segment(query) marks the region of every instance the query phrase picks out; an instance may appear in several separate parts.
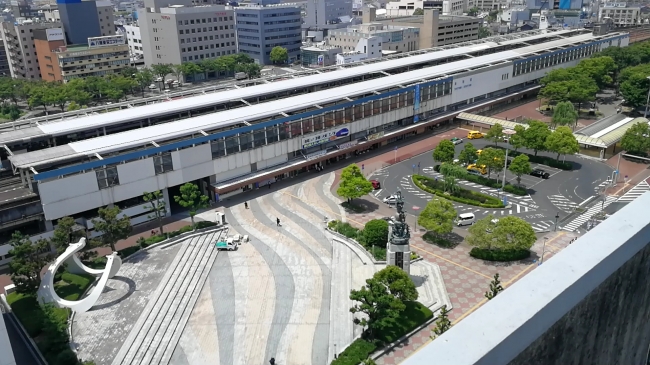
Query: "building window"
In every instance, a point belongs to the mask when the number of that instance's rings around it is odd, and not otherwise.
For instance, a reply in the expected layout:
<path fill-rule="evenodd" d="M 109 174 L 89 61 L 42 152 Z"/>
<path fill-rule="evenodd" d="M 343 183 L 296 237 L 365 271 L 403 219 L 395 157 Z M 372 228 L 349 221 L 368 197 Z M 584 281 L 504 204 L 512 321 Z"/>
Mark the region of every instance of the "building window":
<path fill-rule="evenodd" d="M 154 156 L 153 160 L 154 162 L 154 167 L 156 174 L 160 174 L 168 172 L 173 170 L 173 166 L 172 157 L 170 153 L 165 153 L 165 154 Z"/>
<path fill-rule="evenodd" d="M 101 189 L 105 189 L 119 184 L 119 180 L 117 168 L 116 166 L 112 166 L 97 170 L 96 171 L 96 176 L 99 188 Z"/>

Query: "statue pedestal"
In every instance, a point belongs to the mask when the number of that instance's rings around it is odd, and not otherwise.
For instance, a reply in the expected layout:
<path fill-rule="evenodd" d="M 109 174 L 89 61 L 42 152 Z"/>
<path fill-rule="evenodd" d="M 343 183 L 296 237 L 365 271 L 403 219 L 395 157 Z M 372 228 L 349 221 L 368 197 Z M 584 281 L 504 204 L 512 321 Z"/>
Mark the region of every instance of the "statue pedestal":
<path fill-rule="evenodd" d="M 394 265 L 399 267 L 408 274 L 410 275 L 410 268 L 411 254 L 410 245 L 406 244 L 397 245 L 395 244 L 389 243 L 387 253 L 387 265 Z"/>

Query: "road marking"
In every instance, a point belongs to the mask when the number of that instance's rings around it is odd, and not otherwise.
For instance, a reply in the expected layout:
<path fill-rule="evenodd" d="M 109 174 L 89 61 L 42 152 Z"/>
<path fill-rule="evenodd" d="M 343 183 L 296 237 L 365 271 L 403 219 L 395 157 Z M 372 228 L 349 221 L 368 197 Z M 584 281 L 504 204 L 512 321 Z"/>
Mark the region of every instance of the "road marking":
<path fill-rule="evenodd" d="M 516 208 L 517 213 L 520 213 L 521 207 L 518 203 L 517 206 L 517 210 Z"/>
<path fill-rule="evenodd" d="M 460 264 L 448 259 L 422 248 L 414 246 L 411 247 L 424 252 L 425 252 L 432 256 L 459 267 L 483 277 L 490 279 L 492 279 L 492 277 L 486 275 Z"/>
<path fill-rule="evenodd" d="M 383 189 L 380 189 L 374 194 L 376 197 L 380 195 Z"/>

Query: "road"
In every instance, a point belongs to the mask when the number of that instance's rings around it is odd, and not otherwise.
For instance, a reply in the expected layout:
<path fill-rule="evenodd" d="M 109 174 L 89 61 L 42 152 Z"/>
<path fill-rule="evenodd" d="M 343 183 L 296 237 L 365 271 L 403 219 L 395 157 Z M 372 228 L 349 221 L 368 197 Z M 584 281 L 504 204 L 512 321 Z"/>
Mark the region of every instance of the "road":
<path fill-rule="evenodd" d="M 530 176 L 521 176 L 521 183 L 527 187 L 529 195 L 521 196 L 505 193 L 506 200 L 509 205 L 506 209 L 486 209 L 453 202 L 454 206 L 458 213 L 474 213 L 479 219 L 491 214 L 498 217 L 510 215 L 515 215 L 529 222 L 537 232 L 541 232 L 555 229 L 556 215 L 559 222 L 577 207 L 598 194 L 607 182 L 607 177 L 611 176 L 612 170 L 608 165 L 598 161 L 578 156 L 570 156 L 565 159 L 574 163 L 575 170 L 567 171 L 536 164 L 530 164 L 533 169 L 541 168 L 550 174 L 550 178 L 546 180 Z M 390 166 L 373 174 L 370 178 L 380 181 L 382 189 L 374 192 L 375 197 L 380 200 L 400 189 L 405 199 L 407 212 L 417 215 L 433 196 L 418 189 L 411 180 L 413 173 L 437 178 L 442 176 L 433 170 L 434 164 L 431 151 L 423 154 Z M 503 199 L 504 192 L 460 179 L 459 184 L 466 189 L 477 191 Z M 491 143 L 483 139 L 470 141 L 478 149 L 488 148 Z M 449 131 L 445 138 L 464 135 L 467 131 L 460 129 Z M 508 171 L 506 175 L 506 181 L 516 184 L 516 177 Z M 468 141 L 465 140 L 455 148 L 457 156 Z"/>

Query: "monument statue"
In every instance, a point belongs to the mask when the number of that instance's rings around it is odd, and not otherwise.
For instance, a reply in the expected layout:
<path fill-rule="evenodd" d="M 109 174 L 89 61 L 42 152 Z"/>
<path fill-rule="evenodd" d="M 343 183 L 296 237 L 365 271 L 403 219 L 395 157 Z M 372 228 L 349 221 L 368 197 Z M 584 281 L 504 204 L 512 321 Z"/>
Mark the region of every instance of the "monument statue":
<path fill-rule="evenodd" d="M 403 208 L 404 204 L 403 198 L 400 190 L 398 189 L 394 195 L 397 214 L 389 226 L 389 238 L 387 244 L 387 260 L 388 264 L 398 266 L 406 272 L 409 273 L 410 269 L 410 259 L 411 255 L 409 243 L 410 237 L 410 231 Z"/>
<path fill-rule="evenodd" d="M 87 311 L 94 306 L 105 287 L 108 280 L 116 275 L 120 268 L 122 261 L 116 252 L 106 256 L 107 260 L 105 268 L 101 270 L 94 269 L 86 267 L 75 254 L 86 245 L 86 238 L 81 238 L 78 243 L 71 243 L 65 251 L 49 266 L 42 279 L 40 287 L 38 291 L 38 299 L 40 303 L 52 303 L 58 307 L 63 308 L 69 308 L 75 312 L 82 313 Z M 80 300 L 76 301 L 71 301 L 60 298 L 54 289 L 54 277 L 59 267 L 64 264 L 67 264 L 67 270 L 72 273 L 81 274 L 88 274 L 100 277 L 94 288 L 87 296 Z"/>

